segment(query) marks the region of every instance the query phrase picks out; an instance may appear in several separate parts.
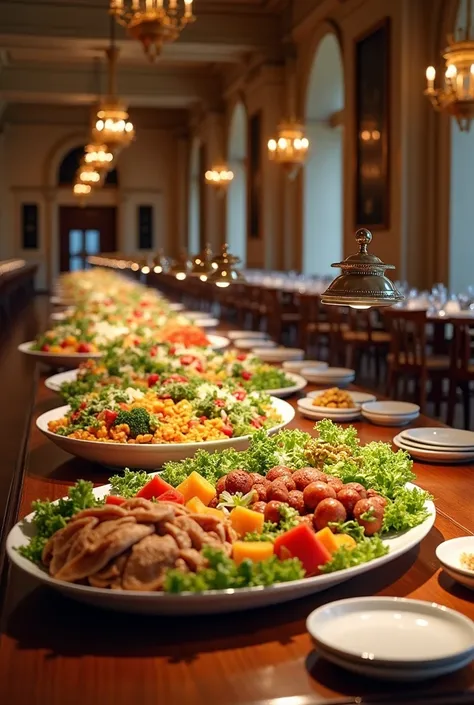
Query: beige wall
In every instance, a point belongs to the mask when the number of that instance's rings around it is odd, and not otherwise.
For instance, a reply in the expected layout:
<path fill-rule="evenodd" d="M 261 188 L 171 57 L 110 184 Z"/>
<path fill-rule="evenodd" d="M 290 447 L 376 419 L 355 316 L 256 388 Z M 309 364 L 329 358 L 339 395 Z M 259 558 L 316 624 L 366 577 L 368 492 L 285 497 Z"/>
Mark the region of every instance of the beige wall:
<path fill-rule="evenodd" d="M 60 205 L 78 205 L 70 188 L 56 188 L 57 169 L 62 158 L 72 148 L 85 142 L 86 132 L 81 125 L 56 123 L 52 107 L 49 112 L 49 124 L 44 124 L 44 109 L 41 124 L 35 124 L 30 115 L 27 121 L 7 124 L 0 140 L 0 202 L 2 206 L 0 212 L 0 258 L 19 256 L 39 264 L 37 288 L 46 288 L 59 269 L 59 236 L 58 217 Z M 118 222 L 117 242 L 120 249 L 128 254 L 137 251 L 137 205 L 154 205 L 154 239 L 156 247 L 162 245 L 171 255 L 177 251 L 179 244 L 176 233 L 184 232 L 185 224 L 177 206 L 182 198 L 183 182 L 178 175 L 185 171 L 186 155 L 181 142 L 170 129 L 137 128 L 137 140 L 120 155 L 118 163 L 119 189 L 101 189 L 90 198 L 91 205 L 118 205 Z M 36 202 L 39 206 L 40 248 L 36 251 L 21 249 L 21 203 Z"/>

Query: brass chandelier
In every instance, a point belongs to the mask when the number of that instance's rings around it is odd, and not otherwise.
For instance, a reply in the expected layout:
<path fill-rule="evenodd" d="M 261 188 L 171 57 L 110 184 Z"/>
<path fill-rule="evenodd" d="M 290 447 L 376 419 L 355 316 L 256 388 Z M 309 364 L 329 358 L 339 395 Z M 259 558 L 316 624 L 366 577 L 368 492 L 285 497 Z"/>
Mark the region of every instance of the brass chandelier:
<path fill-rule="evenodd" d="M 163 45 L 177 40 L 185 26 L 195 21 L 192 9 L 193 0 L 141 0 L 110 0 L 110 14 L 116 19 L 118 23 L 126 27 L 130 35 L 141 42 L 146 53 L 150 60 L 154 61 L 161 52 Z"/>
<path fill-rule="evenodd" d="M 461 131 L 469 131 L 471 122 L 474 117 L 474 39 L 471 35 L 471 0 L 466 1 L 466 25 L 464 30 L 459 30 L 457 35 L 448 35 L 448 45 L 443 54 L 446 64 L 446 70 L 444 76 L 443 87 L 435 89 L 436 70 L 432 65 L 426 69 L 427 88 L 424 93 L 430 100 L 436 111 L 445 111 L 455 118 Z"/>
<path fill-rule="evenodd" d="M 205 172 L 205 177 L 206 183 L 214 188 L 219 195 L 223 195 L 234 177 L 234 173 L 225 165 L 215 165 Z"/>

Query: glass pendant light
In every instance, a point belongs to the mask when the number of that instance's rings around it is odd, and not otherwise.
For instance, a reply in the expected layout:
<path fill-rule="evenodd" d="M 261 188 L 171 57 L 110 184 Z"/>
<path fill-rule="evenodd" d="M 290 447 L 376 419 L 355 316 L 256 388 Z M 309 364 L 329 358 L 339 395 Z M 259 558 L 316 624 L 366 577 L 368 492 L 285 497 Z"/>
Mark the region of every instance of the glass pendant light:
<path fill-rule="evenodd" d="M 368 246 L 372 240 L 371 232 L 363 228 L 356 232 L 355 238 L 359 246 L 359 252 L 348 257 L 342 262 L 332 264 L 331 266 L 342 270 L 342 274 L 333 281 L 321 297 L 321 302 L 330 305 L 348 306 L 357 309 L 367 309 L 371 307 L 381 307 L 390 306 L 403 300 L 404 296 L 397 290 L 394 284 L 385 274 L 386 269 L 395 269 L 394 265 L 385 264 L 375 255 L 368 253 Z"/>
<path fill-rule="evenodd" d="M 170 274 L 180 281 L 185 280 L 189 273 L 191 268 L 191 263 L 188 257 L 186 250 L 183 249 L 179 257 L 173 261 L 171 268 L 169 270 L 169 274 Z"/>
<path fill-rule="evenodd" d="M 207 243 L 202 252 L 195 256 L 192 261 L 192 269 L 190 273 L 190 276 L 198 278 L 205 283 L 214 269 L 212 261 L 213 254 L 210 245 Z"/>
<path fill-rule="evenodd" d="M 244 282 L 245 278 L 239 270 L 235 269 L 235 265 L 241 262 L 240 258 L 233 255 L 228 252 L 228 245 L 224 244 L 222 248 L 222 254 L 215 257 L 212 263 L 213 271 L 208 277 L 208 281 L 221 288 L 227 288 L 230 284 L 238 282 Z"/>

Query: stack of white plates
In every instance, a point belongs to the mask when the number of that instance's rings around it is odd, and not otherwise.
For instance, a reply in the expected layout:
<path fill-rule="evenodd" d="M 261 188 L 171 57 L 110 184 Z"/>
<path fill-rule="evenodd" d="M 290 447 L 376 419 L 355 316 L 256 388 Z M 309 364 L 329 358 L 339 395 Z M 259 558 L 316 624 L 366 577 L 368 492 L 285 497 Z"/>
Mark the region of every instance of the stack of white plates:
<path fill-rule="evenodd" d="M 419 416 L 420 408 L 418 405 L 406 402 L 390 401 L 375 401 L 362 404 L 362 416 L 377 425 L 388 426 L 403 426 L 413 421 Z"/>
<path fill-rule="evenodd" d="M 474 461 L 474 432 L 442 427 L 421 428 L 409 429 L 398 434 L 393 440 L 394 444 L 398 447 L 409 452 L 414 458 L 425 461 L 453 463 L 470 462 Z"/>
<path fill-rule="evenodd" d="M 273 341 L 264 339 L 246 338 L 241 338 L 239 339 L 235 339 L 232 341 L 235 348 L 242 350 L 251 350 L 257 346 L 257 345 L 261 348 L 274 348 L 278 345 Z"/>
<path fill-rule="evenodd" d="M 271 363 L 279 363 L 290 360 L 301 360 L 304 356 L 304 350 L 298 348 L 276 347 L 271 348 L 261 344 L 266 341 L 261 342 L 257 346 L 252 348 L 252 353 L 264 361 Z"/>
<path fill-rule="evenodd" d="M 308 367 L 304 367 L 300 373 L 309 382 L 319 385 L 327 386 L 328 385 L 342 387 L 349 385 L 355 378 L 355 370 L 347 368 L 330 367 L 322 368 L 309 364 Z"/>
<path fill-rule="evenodd" d="M 227 335 L 233 341 L 240 339 L 267 339 L 270 337 L 267 333 L 259 331 L 235 330 L 230 330 Z"/>
<path fill-rule="evenodd" d="M 330 419 L 337 423 L 346 423 L 360 418 L 361 412 L 360 404 L 358 404 L 353 408 L 344 409 L 336 408 L 331 408 L 320 406 L 315 406 L 313 403 L 315 398 L 307 397 L 306 398 L 297 400 L 298 409 L 303 416 L 312 420 Z"/>
<path fill-rule="evenodd" d="M 308 367 L 323 369 L 328 368 L 328 363 L 323 361 L 311 360 L 293 360 L 289 361 L 284 361 L 282 364 L 283 369 L 286 371 L 296 373 L 300 373 L 303 368 Z"/>
<path fill-rule="evenodd" d="M 361 675 L 383 680 L 398 681 L 423 681 L 453 672 L 468 665 L 474 659 L 474 624 L 470 619 L 456 611 L 438 604 L 402 598 L 380 597 L 363 597 L 332 602 L 317 609 L 309 615 L 306 625 L 320 655 L 338 666 Z"/>
<path fill-rule="evenodd" d="M 461 557 L 465 554 L 474 555 L 474 536 L 466 536 L 445 541 L 438 545 L 436 549 L 436 555 L 444 569 L 452 578 L 470 589 L 474 590 L 474 570 L 468 569 L 462 562 Z"/>

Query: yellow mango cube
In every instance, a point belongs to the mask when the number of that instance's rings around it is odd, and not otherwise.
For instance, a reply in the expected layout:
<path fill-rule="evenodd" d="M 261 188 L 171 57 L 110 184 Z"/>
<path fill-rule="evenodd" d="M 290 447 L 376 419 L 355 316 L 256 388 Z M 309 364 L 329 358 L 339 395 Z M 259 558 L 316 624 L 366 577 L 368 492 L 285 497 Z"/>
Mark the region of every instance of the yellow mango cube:
<path fill-rule="evenodd" d="M 197 514 L 204 513 L 207 508 L 205 504 L 201 500 L 199 497 L 196 496 L 187 501 L 185 506 L 193 513 Z"/>
<path fill-rule="evenodd" d="M 232 552 L 232 556 L 235 562 L 239 565 L 244 559 L 249 559 L 256 563 L 262 561 L 273 555 L 274 551 L 273 543 L 264 541 L 248 541 L 237 541 L 233 543 Z"/>
<path fill-rule="evenodd" d="M 264 516 L 262 513 L 254 511 L 242 506 L 237 506 L 232 511 L 229 516 L 232 526 L 239 536 L 243 536 L 248 533 L 253 532 L 262 533 L 264 521 Z"/>
<path fill-rule="evenodd" d="M 176 489 L 184 495 L 185 503 L 194 497 L 197 497 L 207 506 L 216 495 L 215 487 L 207 480 L 194 470 Z"/>
<path fill-rule="evenodd" d="M 227 517 L 226 516 L 223 511 L 216 508 L 203 507 L 205 511 L 201 512 L 207 515 L 213 516 L 219 519 L 223 520 Z"/>
<path fill-rule="evenodd" d="M 352 549 L 356 547 L 357 544 L 354 538 L 349 535 L 343 534 L 335 534 L 334 536 L 337 546 L 337 548 L 344 547 L 348 549 Z"/>
<path fill-rule="evenodd" d="M 331 554 L 335 552 L 339 547 L 339 546 L 336 540 L 336 536 L 328 526 L 319 531 L 315 535 L 316 537 L 324 546 Z"/>

